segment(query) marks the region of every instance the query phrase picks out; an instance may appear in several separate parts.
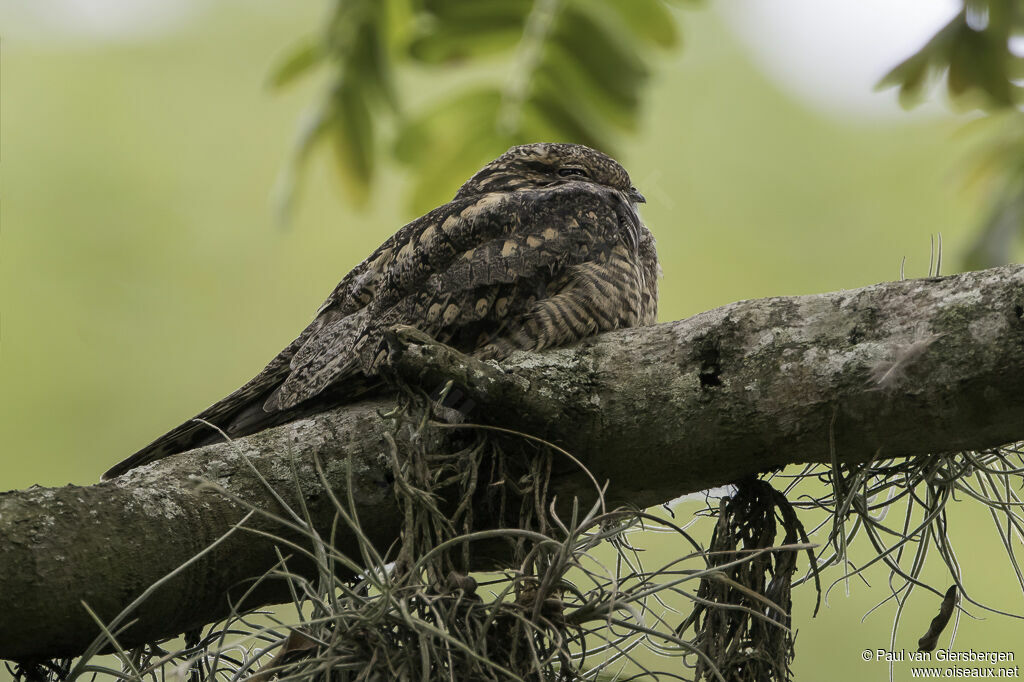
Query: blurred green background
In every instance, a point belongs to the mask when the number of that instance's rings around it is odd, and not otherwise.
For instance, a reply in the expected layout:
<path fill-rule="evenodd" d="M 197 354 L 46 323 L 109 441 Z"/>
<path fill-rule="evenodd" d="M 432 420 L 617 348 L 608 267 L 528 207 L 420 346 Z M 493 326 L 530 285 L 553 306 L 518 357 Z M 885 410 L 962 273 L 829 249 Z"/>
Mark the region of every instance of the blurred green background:
<path fill-rule="evenodd" d="M 394 167 L 385 167 L 364 210 L 347 203 L 327 153 L 314 154 L 289 226 L 277 223 L 269 199 L 302 110 L 321 93 L 322 81 L 311 80 L 283 93 L 270 93 L 265 80 L 276 58 L 323 19 L 324 5 L 263 0 L 195 5 L 175 28 L 106 40 L 43 30 L 37 16 L 25 30 L 9 30 L 25 17 L 8 5 L 0 14 L 7 26 L 0 52 L 0 177 L 2 222 L 0 266 L 0 442 L 3 488 L 93 483 L 107 467 L 240 385 L 301 330 L 339 278 L 413 215 L 404 210 L 410 178 Z M 619 139 L 620 158 L 649 200 L 643 216 L 657 238 L 664 271 L 660 318 L 674 320 L 738 299 L 829 291 L 896 279 L 905 256 L 907 276 L 923 276 L 928 268 L 930 236 L 942 232 L 946 273 L 975 234 L 985 207 L 979 191 L 966 189 L 964 165 L 976 142 L 953 114 L 873 116 L 826 114 L 793 97 L 765 73 L 714 8 L 678 13 L 684 37 L 683 49 L 657 58 L 639 134 Z M 888 593 L 883 573 L 870 586 L 852 582 L 848 599 L 839 587 L 818 619 L 810 620 L 811 592 L 801 591 L 795 610 L 798 679 L 887 679 L 885 664 L 861 662 L 862 649 L 888 648 L 893 610 L 885 607 L 861 622 L 866 610 Z M 1024 602 L 986 515 L 966 503 L 954 520 L 967 583 L 981 601 L 1024 612 Z M 978 613 L 986 620 L 963 622 L 956 649 L 1012 650 L 1022 654 L 1020 621 Z M 921 595 L 907 613 L 896 646 L 912 649 L 938 607 L 938 599 Z M 410 99 L 427 98 L 435 88 L 429 78 L 405 76 L 397 84 Z M 680 548 L 653 546 L 651 554 L 667 556 Z M 896 667 L 896 680 L 908 677 L 906 664 Z M 950 581 L 936 571 L 936 584 L 944 588 Z"/>

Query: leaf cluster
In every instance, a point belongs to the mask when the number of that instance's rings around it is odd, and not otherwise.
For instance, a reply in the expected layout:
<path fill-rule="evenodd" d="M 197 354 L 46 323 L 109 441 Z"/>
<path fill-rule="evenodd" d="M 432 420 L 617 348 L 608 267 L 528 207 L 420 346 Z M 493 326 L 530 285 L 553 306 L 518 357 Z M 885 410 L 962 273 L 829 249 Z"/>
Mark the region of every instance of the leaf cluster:
<path fill-rule="evenodd" d="M 964 0 L 962 9 L 917 52 L 891 70 L 879 84 L 880 88 L 897 87 L 902 105 L 909 107 L 919 103 L 935 80 L 944 77 L 948 93 L 958 107 L 983 110 L 999 119 L 991 147 L 978 164 L 977 176 L 987 176 L 991 181 L 991 209 L 966 257 L 964 266 L 970 269 L 991 267 L 1008 263 L 1015 243 L 1024 236 L 1024 120 L 1018 110 L 1024 100 L 1024 90 L 1019 83 L 1024 71 L 1024 57 L 1013 50 L 1014 40 L 1024 33 L 1024 4 L 1016 0 Z"/>
<path fill-rule="evenodd" d="M 677 21 L 669 5 L 686 4 L 686 0 L 334 0 L 324 32 L 297 45 L 272 73 L 271 84 L 281 87 L 320 66 L 327 71 L 326 92 L 302 124 L 284 187 L 286 205 L 309 151 L 323 141 L 331 146 L 345 187 L 356 202 L 366 202 L 377 170 L 374 162 L 383 147 L 416 178 L 411 197 L 414 211 L 427 210 L 456 189 L 460 181 L 511 145 L 538 141 L 577 142 L 610 152 L 615 134 L 636 129 L 643 92 L 651 74 L 651 54 L 679 44 Z M 401 77 L 444 82 L 445 76 L 462 84 L 442 89 L 423 106 L 409 111 L 394 84 Z"/>
<path fill-rule="evenodd" d="M 991 110 L 1013 106 L 1021 100 L 1022 88 L 1014 82 L 1024 71 L 1024 60 L 1010 49 L 1011 37 L 1024 31 L 1024 7 L 1016 0 L 964 0 L 963 9 L 941 29 L 917 52 L 891 70 L 880 82 L 879 88 L 898 87 L 901 102 L 906 106 L 918 104 L 932 81 L 944 73 L 949 95 L 960 104 Z"/>

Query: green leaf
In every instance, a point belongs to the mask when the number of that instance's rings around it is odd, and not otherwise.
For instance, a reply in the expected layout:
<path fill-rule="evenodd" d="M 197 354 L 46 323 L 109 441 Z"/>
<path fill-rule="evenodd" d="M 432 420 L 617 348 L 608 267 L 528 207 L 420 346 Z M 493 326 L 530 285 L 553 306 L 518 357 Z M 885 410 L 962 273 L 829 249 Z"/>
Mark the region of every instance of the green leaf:
<path fill-rule="evenodd" d="M 461 184 L 484 165 L 506 150 L 512 142 L 507 138 L 499 134 L 491 123 L 482 121 L 480 126 L 463 130 L 462 135 L 446 144 L 435 146 L 432 150 L 433 160 L 414 168 L 416 180 L 412 190 L 409 202 L 412 214 L 422 214 L 451 199 Z"/>
<path fill-rule="evenodd" d="M 972 49 L 964 49 L 966 43 L 974 32 L 964 26 L 960 33 L 965 34 L 954 42 L 948 58 L 949 70 L 947 77 L 947 84 L 950 94 L 955 97 L 961 96 L 974 85 L 975 56 Z"/>
<path fill-rule="evenodd" d="M 475 26 L 501 24 L 523 24 L 530 11 L 534 6 L 534 0 L 424 0 L 424 8 L 439 19 L 442 24 L 470 24 Z"/>
<path fill-rule="evenodd" d="M 611 11 L 613 20 L 617 21 L 630 30 L 639 41 L 655 44 L 663 48 L 675 47 L 679 39 L 676 19 L 661 0 L 591 0 L 596 5 L 604 5 Z"/>
<path fill-rule="evenodd" d="M 380 17 L 380 21 L 371 21 L 366 23 L 360 32 L 345 63 L 344 73 L 347 78 L 358 78 L 366 92 L 396 112 L 398 108 L 398 97 L 395 89 L 385 41 L 381 34 L 384 17 Z"/>
<path fill-rule="evenodd" d="M 522 116 L 522 130 L 534 141 L 570 142 L 582 144 L 598 149 L 607 149 L 608 145 L 600 131 L 578 106 L 574 106 L 540 78 L 535 91 L 525 104 Z"/>
<path fill-rule="evenodd" d="M 1013 88 L 1006 70 L 1009 53 L 1006 44 L 987 31 L 980 32 L 973 30 L 965 24 L 953 45 L 949 58 L 948 89 L 953 96 L 962 96 L 974 90 L 984 93 L 989 100 L 987 104 L 999 107 L 1008 107 L 1014 104 Z"/>
<path fill-rule="evenodd" d="M 499 23 L 503 24 L 516 23 L 522 24 L 533 8 L 534 0 L 424 0 L 423 5 L 425 10 L 436 16 L 443 23 L 467 23 L 475 25 Z"/>
<path fill-rule="evenodd" d="M 424 165 L 432 162 L 438 149 L 450 148 L 472 131 L 487 127 L 494 130 L 502 95 L 497 89 L 486 88 L 470 90 L 452 98 L 443 100 L 416 118 L 406 121 L 398 131 L 393 153 L 400 162 L 413 165 Z"/>
<path fill-rule="evenodd" d="M 520 42 L 526 19 L 532 6 L 531 0 L 427 0 L 425 7 L 433 21 L 424 22 L 419 32 L 409 44 L 409 53 L 412 58 L 422 62 L 434 64 L 461 60 L 488 55 L 507 50 Z"/>
<path fill-rule="evenodd" d="M 268 85 L 273 88 L 278 89 L 290 84 L 299 77 L 305 74 L 313 67 L 322 62 L 325 56 L 322 43 L 318 40 L 309 39 L 298 44 L 276 63 L 268 77 Z"/>
<path fill-rule="evenodd" d="M 930 55 L 919 53 L 912 56 L 892 69 L 875 87 L 876 91 L 892 87 L 898 87 L 898 94 L 901 105 L 905 108 L 910 108 L 919 103 L 933 71 L 929 63 Z"/>
<path fill-rule="evenodd" d="M 1018 56 L 1011 53 L 1007 58 L 1006 63 L 1006 71 L 1008 77 L 1014 80 L 1021 80 L 1024 76 L 1024 58 Z"/>
<path fill-rule="evenodd" d="M 353 201 L 358 205 L 364 205 L 368 196 L 374 168 L 374 151 L 373 126 L 364 91 L 355 86 L 353 81 L 346 80 L 341 83 L 334 93 L 333 102 L 333 116 L 331 121 L 332 143 L 337 168 L 343 180 L 343 184 Z"/>
<path fill-rule="evenodd" d="M 419 0 L 390 0 L 379 3 L 380 8 L 378 12 L 380 18 L 382 34 L 388 37 L 388 49 L 395 52 L 398 47 L 404 49 L 423 11 Z"/>
<path fill-rule="evenodd" d="M 645 83 L 649 74 L 647 67 L 637 54 L 629 40 L 613 33 L 586 13 L 570 6 L 560 15 L 553 38 L 571 58 L 575 60 L 589 75 L 596 87 L 605 89 L 609 97 L 621 100 L 637 100 L 639 91 Z"/>
<path fill-rule="evenodd" d="M 409 46 L 409 55 L 415 60 L 430 64 L 450 63 L 505 51 L 517 45 L 521 37 L 523 25 L 514 23 L 504 23 L 496 25 L 444 25 L 428 33 L 421 34 L 412 40 Z"/>
<path fill-rule="evenodd" d="M 501 94 L 497 89 L 486 88 L 466 91 L 450 99 L 445 99 L 418 118 L 407 122 L 399 131 L 394 150 L 396 158 L 410 166 L 416 179 L 409 199 L 414 211 L 421 213 L 450 198 L 461 183 L 484 164 L 506 149 L 513 141 L 497 132 L 496 122 L 501 104 Z"/>
<path fill-rule="evenodd" d="M 602 81 L 596 80 L 593 72 L 583 68 L 578 60 L 567 54 L 564 47 L 558 43 L 553 43 L 548 46 L 543 62 L 538 67 L 538 72 L 550 80 L 556 91 L 576 100 L 575 106 L 592 109 L 595 114 L 609 123 L 622 129 L 631 131 L 636 129 L 639 98 L 635 91 L 625 93 L 620 90 L 606 88 Z"/>
<path fill-rule="evenodd" d="M 893 68 L 880 80 L 874 89 L 879 90 L 898 86 L 901 105 L 909 108 L 919 103 L 922 95 L 932 76 L 948 66 L 950 52 L 962 28 L 966 27 L 964 12 L 960 12 L 928 41 L 920 50 Z"/>

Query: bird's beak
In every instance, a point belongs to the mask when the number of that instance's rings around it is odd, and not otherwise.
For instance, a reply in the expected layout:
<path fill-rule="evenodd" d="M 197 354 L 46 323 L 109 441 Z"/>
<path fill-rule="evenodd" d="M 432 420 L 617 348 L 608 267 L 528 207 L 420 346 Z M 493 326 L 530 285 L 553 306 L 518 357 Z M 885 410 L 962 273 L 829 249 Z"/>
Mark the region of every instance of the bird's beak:
<path fill-rule="evenodd" d="M 635 187 L 631 187 L 628 193 L 629 199 L 634 203 L 646 203 L 646 199 Z"/>

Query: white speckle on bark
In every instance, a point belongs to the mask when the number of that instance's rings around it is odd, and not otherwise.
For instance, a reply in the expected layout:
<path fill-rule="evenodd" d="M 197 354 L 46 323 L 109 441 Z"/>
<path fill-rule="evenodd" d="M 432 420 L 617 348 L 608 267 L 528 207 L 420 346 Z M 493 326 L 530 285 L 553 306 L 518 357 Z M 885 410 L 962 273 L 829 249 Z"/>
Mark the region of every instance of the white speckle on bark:
<path fill-rule="evenodd" d="M 1005 325 L 1005 318 L 997 313 L 991 313 L 973 321 L 969 324 L 968 328 L 973 340 L 980 344 L 986 344 L 999 337 L 1002 332 Z"/>

